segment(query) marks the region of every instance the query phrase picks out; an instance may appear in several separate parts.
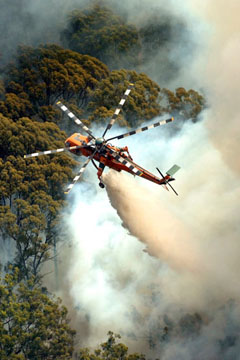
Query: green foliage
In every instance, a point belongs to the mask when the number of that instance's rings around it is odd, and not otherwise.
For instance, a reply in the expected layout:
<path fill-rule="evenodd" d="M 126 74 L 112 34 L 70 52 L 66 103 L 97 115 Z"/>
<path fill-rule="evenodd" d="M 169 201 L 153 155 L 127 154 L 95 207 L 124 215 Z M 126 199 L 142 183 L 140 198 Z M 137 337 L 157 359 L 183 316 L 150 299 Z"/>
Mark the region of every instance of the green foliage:
<path fill-rule="evenodd" d="M 137 353 L 128 354 L 128 348 L 125 344 L 116 342 L 121 336 L 110 331 L 108 333 L 108 337 L 107 341 L 101 344 L 99 348 L 92 353 L 90 353 L 89 349 L 85 348 L 80 350 L 76 357 L 77 360 L 145 360 L 145 355 Z"/>
<path fill-rule="evenodd" d="M 16 122 L 4 117 L 0 113 L 0 149 L 2 161 L 2 166 L 9 168 L 12 167 L 23 172 L 21 182 L 28 186 L 26 190 L 22 189 L 18 193 L 18 197 L 24 196 L 24 198 L 28 197 L 29 193 L 37 189 L 42 189 L 48 193 L 56 199 L 61 199 L 63 195 L 61 190 L 61 185 L 71 177 L 71 168 L 76 164 L 70 157 L 65 154 L 59 154 L 59 156 L 45 157 L 41 157 L 36 159 L 24 160 L 23 157 L 26 154 L 51 148 L 56 148 L 63 147 L 67 135 L 54 124 L 49 122 L 44 123 L 34 122 L 27 118 L 21 118 Z M 1 186 L 9 186 L 5 183 L 10 183 L 10 169 Z M 38 179 L 45 181 L 45 185 L 37 184 L 34 187 L 34 176 L 37 182 Z M 12 189 L 12 194 L 18 190 L 17 187 Z M 1 195 L 6 193 L 6 189 L 2 189 Z M 54 177 L 57 172 L 57 179 Z M 7 195 L 12 195 L 8 191 Z M 1 176 L 3 170 L 2 167 Z"/>
<path fill-rule="evenodd" d="M 83 54 L 88 54 L 97 58 L 116 69 L 123 65 L 123 61 L 130 66 L 136 63 L 136 53 L 138 53 L 140 49 L 140 44 L 138 31 L 135 26 L 126 24 L 123 18 L 113 13 L 109 8 L 96 4 L 82 11 L 76 10 L 70 14 L 67 27 L 62 33 L 62 38 L 63 44 L 73 50 Z"/>
<path fill-rule="evenodd" d="M 16 119 L 23 116 L 30 116 L 36 115 L 44 121 L 57 121 L 59 113 L 52 105 L 60 98 L 64 98 L 67 102 L 74 98 L 78 106 L 82 107 L 86 104 L 91 90 L 94 90 L 99 81 L 100 81 L 108 75 L 108 70 L 106 66 L 98 60 L 88 55 L 81 55 L 70 50 L 66 50 L 56 45 L 47 45 L 35 48 L 24 46 L 20 47 L 17 56 L 16 63 L 8 66 L 5 77 L 5 84 L 6 92 L 5 99 L 0 102 L 0 111 L 6 116 Z"/>
<path fill-rule="evenodd" d="M 69 15 L 66 26 L 61 35 L 62 43 L 66 47 L 83 54 L 88 54 L 99 59 L 109 66 L 111 70 L 124 68 L 131 69 L 138 69 L 141 71 L 148 69 L 149 73 L 154 74 L 154 79 L 165 78 L 166 81 L 174 76 L 178 72 L 180 67 L 177 61 L 172 56 L 172 50 L 175 46 L 179 52 L 179 38 L 183 39 L 188 38 L 184 45 L 189 52 L 192 45 L 190 40 L 191 36 L 187 36 L 187 27 L 178 16 L 171 15 L 171 18 L 164 10 L 160 11 L 157 4 L 146 11 L 143 6 L 139 2 L 139 11 L 137 20 L 130 24 L 127 9 L 124 16 L 116 13 L 114 7 L 108 2 L 104 5 L 105 2 L 94 1 L 92 5 L 82 9 L 73 11 Z M 159 61 L 166 65 L 164 73 L 159 74 Z"/>
<path fill-rule="evenodd" d="M 203 96 L 196 91 L 191 89 L 188 92 L 185 88 L 180 87 L 173 92 L 167 89 L 162 89 L 162 94 L 164 99 L 167 103 L 166 110 L 175 115 L 182 117 L 183 119 L 187 119 L 191 118 L 195 122 L 197 119 L 198 114 L 202 111 L 205 105 L 205 100 Z"/>
<path fill-rule="evenodd" d="M 27 116 L 31 116 L 33 113 L 33 108 L 30 101 L 27 99 L 18 95 L 14 93 L 6 93 L 5 96 L 4 100 L 0 100 L 0 111 L 4 116 L 9 117 L 10 117 L 15 120 L 19 118 L 20 117 Z"/>
<path fill-rule="evenodd" d="M 25 278 L 29 279 L 33 274 L 37 282 L 40 278 L 39 271 L 43 262 L 49 259 L 50 251 L 55 239 L 57 239 L 56 225 L 58 218 L 58 211 L 60 206 L 59 202 L 55 201 L 43 191 L 39 191 L 32 196 L 31 202 L 20 199 L 14 200 L 11 207 L 9 206 L 0 206 L 0 231 L 2 234 L 3 238 L 10 238 L 15 241 L 17 253 L 15 259 L 15 265 L 19 267 L 20 273 L 20 278 Z"/>
<path fill-rule="evenodd" d="M 139 74 L 134 71 L 120 70 L 111 72 L 110 76 L 107 79 L 103 80 L 92 94 L 91 101 L 89 102 L 88 109 L 92 114 L 89 119 L 96 122 L 101 121 L 105 118 L 112 116 L 116 107 L 127 87 L 130 82 L 135 84 L 125 104 L 118 119 L 119 123 L 122 125 L 132 126 L 138 124 L 147 119 L 153 118 L 161 113 L 161 108 L 159 104 L 160 99 L 159 94 L 160 90 L 159 86 L 144 74 Z"/>
<path fill-rule="evenodd" d="M 179 118 L 187 119 L 191 118 L 195 121 L 198 115 L 205 105 L 204 98 L 197 92 L 193 90 L 188 91 L 183 88 L 178 88 L 175 93 L 167 89 L 161 89 L 158 84 L 151 80 L 146 74 L 128 70 L 116 70 L 111 72 L 110 76 L 102 81 L 91 95 L 91 100 L 88 105 L 88 110 L 91 114 L 88 120 L 95 122 L 100 122 L 112 116 L 117 105 L 129 83 L 134 83 L 134 87 L 131 92 L 118 118 L 118 122 L 120 125 L 133 127 L 142 123 L 143 121 L 150 120 L 157 116 L 167 114 L 175 115 Z"/>
<path fill-rule="evenodd" d="M 13 359 L 39 359 L 47 360 L 60 359 L 64 360 L 72 358 L 73 346 L 73 339 L 75 332 L 69 327 L 67 317 L 67 309 L 61 305 L 60 299 L 55 300 L 42 293 L 40 289 L 34 286 L 34 281 L 30 280 L 26 282 L 22 282 L 18 283 L 18 268 L 11 274 L 6 274 L 4 278 L 0 279 L 0 357 L 2 360 Z"/>
<path fill-rule="evenodd" d="M 188 91 L 183 88 L 178 88 L 175 93 L 167 89 L 161 89 L 158 84 L 151 80 L 146 74 L 128 70 L 117 70 L 110 73 L 105 65 L 98 60 L 88 55 L 82 55 L 55 45 L 48 45 L 37 48 L 25 47 L 20 48 L 16 64 L 9 66 L 6 78 L 6 90 L 5 99 L 0 101 L 0 111 L 5 117 L 10 117 L 16 121 L 21 117 L 32 116 L 45 122 L 50 121 L 55 122 L 62 118 L 62 114 L 54 105 L 57 99 L 62 98 L 69 108 L 80 117 L 89 117 L 85 124 L 90 125 L 91 121 L 100 122 L 111 117 L 119 100 L 130 82 L 134 82 L 134 88 L 119 118 L 119 124 L 133 126 L 167 112 L 173 115 L 180 114 L 182 118 L 191 118 L 195 121 L 204 104 L 204 99 L 200 94 L 193 90 Z M 73 123 L 69 124 L 69 121 L 61 124 L 66 130 L 72 131 Z"/>
<path fill-rule="evenodd" d="M 0 232 L 6 240 L 10 239 L 15 242 L 16 249 L 15 264 L 19 267 L 21 278 L 30 278 L 32 274 L 39 280 L 39 271 L 43 262 L 50 257 L 53 244 L 57 241 L 57 231 L 59 220 L 59 212 L 63 204 L 63 196 L 64 185 L 73 175 L 71 169 L 76 163 L 66 154 L 60 154 L 54 157 L 45 157 L 34 159 L 23 159 L 24 154 L 46 149 L 62 147 L 66 134 L 59 129 L 56 124 L 34 122 L 27 118 L 23 118 L 15 122 L 0 115 L 0 149 L 2 156 L 0 160 Z"/>

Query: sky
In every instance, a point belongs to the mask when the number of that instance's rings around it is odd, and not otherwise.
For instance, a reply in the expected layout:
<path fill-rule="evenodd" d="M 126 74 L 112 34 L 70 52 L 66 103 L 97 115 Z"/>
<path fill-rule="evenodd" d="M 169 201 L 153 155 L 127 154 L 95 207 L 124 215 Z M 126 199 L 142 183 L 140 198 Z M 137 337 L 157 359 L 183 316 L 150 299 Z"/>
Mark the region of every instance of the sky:
<path fill-rule="evenodd" d="M 240 30 L 239 19 L 240 2 L 229 0 L 227 4 L 224 0 L 146 1 L 109 1 L 110 4 L 128 14 L 129 21 L 142 21 L 153 12 L 159 11 L 181 19 L 187 26 L 188 32 L 176 38 L 176 46 L 170 49 L 171 56 L 181 69 L 167 84 L 169 88 L 181 86 L 202 91 L 207 100 L 208 107 L 200 114 L 199 122 L 195 124 L 188 122 L 174 137 L 170 136 L 170 128 L 174 123 L 122 140 L 121 145 L 128 145 L 132 156 L 137 163 L 156 174 L 155 166 L 165 172 L 175 163 L 181 167 L 173 184 L 180 196 L 166 191 L 158 186 L 122 173 L 108 172 L 103 176 L 107 191 L 99 189 L 94 168 L 89 165 L 82 182 L 75 187 L 70 196 L 68 207 L 64 210 L 63 217 L 68 235 L 58 248 L 59 257 L 58 270 L 58 293 L 69 307 L 72 323 L 78 330 L 77 343 L 81 346 L 94 346 L 105 339 L 108 330 L 120 333 L 123 341 L 135 351 L 141 351 L 152 357 L 160 355 L 162 360 L 185 359 L 232 359 L 238 357 L 240 342 L 237 336 L 240 328 L 239 285 L 239 199 L 240 191 L 239 182 L 240 168 L 238 156 L 240 148 L 238 119 L 239 109 L 238 85 L 239 81 Z M 44 29 L 60 27 L 67 11 L 81 2 L 76 0 L 65 2 L 52 0 L 50 9 L 45 1 L 25 2 L 22 11 L 40 20 L 35 23 L 29 41 L 35 43 L 44 40 Z M 202 321 L 197 336 L 185 336 L 181 321 L 186 314 L 200 314 Z M 8 50 L 10 54 L 19 40 L 18 34 L 22 32 L 18 15 L 9 28 L 9 39 Z M 156 78 L 167 66 L 158 54 L 153 60 Z M 164 327 L 172 322 L 172 332 L 168 342 L 159 341 L 164 333 Z M 124 131 L 116 126 L 111 130 L 113 135 Z M 49 279 L 49 287 L 55 288 L 54 279 Z M 155 346 L 149 347 L 149 339 L 154 341 Z M 10 10 L 10 5 L 3 10 Z"/>

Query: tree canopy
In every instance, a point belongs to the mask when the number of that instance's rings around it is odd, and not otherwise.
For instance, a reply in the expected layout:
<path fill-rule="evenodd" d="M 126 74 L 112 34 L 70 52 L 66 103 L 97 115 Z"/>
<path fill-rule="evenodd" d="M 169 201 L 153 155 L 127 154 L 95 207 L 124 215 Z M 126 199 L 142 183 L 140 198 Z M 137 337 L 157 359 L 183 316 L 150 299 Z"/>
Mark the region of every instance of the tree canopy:
<path fill-rule="evenodd" d="M 192 89 L 188 90 L 182 87 L 178 87 L 175 91 L 171 91 L 168 89 L 164 88 L 161 92 L 164 101 L 168 104 L 166 108 L 167 108 L 169 112 L 181 119 L 192 119 L 195 123 L 199 114 L 205 106 L 205 100 L 203 96 L 196 91 Z"/>
<path fill-rule="evenodd" d="M 124 63 L 131 67 L 134 64 L 136 64 L 137 55 L 140 50 L 140 42 L 138 30 L 134 25 L 127 24 L 121 16 L 115 14 L 113 11 L 106 7 L 95 3 L 94 5 L 81 11 L 82 10 L 74 10 L 69 16 L 67 27 L 63 31 L 61 37 L 64 45 L 82 54 L 88 54 L 97 58 L 114 68 L 118 68 L 124 64 Z"/>
<path fill-rule="evenodd" d="M 146 72 L 153 75 L 155 80 L 159 78 L 169 79 L 176 75 L 180 68 L 178 61 L 172 59 L 172 50 L 179 46 L 179 37 L 183 38 L 187 36 L 188 52 L 193 45 L 189 36 L 187 25 L 176 15 L 171 14 L 171 16 L 165 11 L 153 5 L 150 11 L 146 12 L 141 9 L 135 21 L 130 22 L 127 10 L 121 12 L 121 15 L 117 13 L 115 8 L 109 4 L 106 6 L 104 2 L 95 1 L 90 6 L 72 11 L 69 15 L 64 29 L 61 33 L 61 38 L 63 46 L 69 48 L 82 54 L 88 54 L 99 59 L 109 66 L 111 70 L 118 70 L 122 68 L 135 69 Z M 159 61 L 166 64 L 164 73 L 159 74 Z"/>
<path fill-rule="evenodd" d="M 205 105 L 204 98 L 197 92 L 193 90 L 188 91 L 183 88 L 178 88 L 173 92 L 167 89 L 162 88 L 145 74 L 136 72 L 131 70 L 116 70 L 111 72 L 109 76 L 97 85 L 96 89 L 91 94 L 90 100 L 87 107 L 89 114 L 89 122 L 100 122 L 113 115 L 114 110 L 118 104 L 119 100 L 130 82 L 135 84 L 131 92 L 126 103 L 119 116 L 118 120 L 120 125 L 129 126 L 133 127 L 140 124 L 144 121 L 153 119 L 154 117 L 163 115 L 166 113 L 172 115 L 177 116 L 177 119 L 191 119 L 195 122 L 198 115 Z"/>
<path fill-rule="evenodd" d="M 142 121 L 151 119 L 160 114 L 161 114 L 160 97 L 160 87 L 153 81 L 144 74 L 138 74 L 137 72 L 128 70 L 117 70 L 111 72 L 110 76 L 99 84 L 96 89 L 92 94 L 91 100 L 88 105 L 88 109 L 91 114 L 88 118 L 92 121 L 102 121 L 104 118 L 111 117 L 117 105 L 129 83 L 134 83 L 134 87 L 131 92 L 125 105 L 119 117 L 120 121 L 120 124 L 124 125 L 131 126 L 141 123 Z"/>
<path fill-rule="evenodd" d="M 60 359 L 64 360 L 72 358 L 73 348 L 73 342 L 75 331 L 69 327 L 67 316 L 67 309 L 61 305 L 60 299 L 56 300 L 46 295 L 38 288 L 34 287 L 34 282 L 30 280 L 26 282 L 18 282 L 18 269 L 16 269 L 10 274 L 6 274 L 4 278 L 0 278 L 0 356 L 1 360 L 14 359 L 18 360 L 31 359 L 47 360 Z"/>
<path fill-rule="evenodd" d="M 173 115 L 177 114 L 179 118 L 186 119 L 191 118 L 195 121 L 204 104 L 204 99 L 197 91 L 178 88 L 175 92 L 168 89 L 162 88 L 145 74 L 130 70 L 114 70 L 110 72 L 107 67 L 99 60 L 90 56 L 67 50 L 55 45 L 49 45 L 36 48 L 20 47 L 16 63 L 8 67 L 5 79 L 5 98 L 0 101 L 0 112 L 5 116 L 16 120 L 22 117 L 29 116 L 41 121 L 49 121 L 58 122 L 61 127 L 73 132 L 74 123 L 65 122 L 60 112 L 54 105 L 57 99 L 62 99 L 67 106 L 79 117 L 84 117 L 87 126 L 94 122 L 101 122 L 111 117 L 122 95 L 130 82 L 134 83 L 134 88 L 119 117 L 119 124 L 132 126 L 166 113 Z"/>
<path fill-rule="evenodd" d="M 73 97 L 79 107 L 84 106 L 87 102 L 90 90 L 94 90 L 99 81 L 108 76 L 109 72 L 107 67 L 99 60 L 90 56 L 77 53 L 70 50 L 66 50 L 56 45 L 47 45 L 35 48 L 24 46 L 20 46 L 16 62 L 8 66 L 5 77 L 5 86 L 6 90 L 5 101 L 0 101 L 0 111 L 6 116 L 16 119 L 23 116 L 36 116 L 44 121 L 53 121 L 56 117 L 57 111 L 52 106 L 59 98 L 63 98 L 69 102 Z"/>
<path fill-rule="evenodd" d="M 99 348 L 98 348 L 92 352 L 87 348 L 81 349 L 78 353 L 76 357 L 77 360 L 108 360 L 112 359 L 119 360 L 145 360 L 145 356 L 139 353 L 135 353 L 129 354 L 128 352 L 128 348 L 125 344 L 117 342 L 122 336 L 115 334 L 111 331 L 108 332 L 108 337 L 107 341 L 101 344 Z"/>
<path fill-rule="evenodd" d="M 59 211 L 63 203 L 64 184 L 72 177 L 72 168 L 76 163 L 68 156 L 63 154 L 53 157 L 44 157 L 36 159 L 24 159 L 22 155 L 40 150 L 62 147 L 66 134 L 59 129 L 56 124 L 34 122 L 27 118 L 21 118 L 16 122 L 0 115 L 0 150 L 1 154 L 0 165 L 0 232 L 5 239 L 13 239 L 17 250 L 15 262 L 19 266 L 21 276 L 29 278 L 33 274 L 37 277 L 42 264 L 50 255 L 50 251 L 57 238 L 57 222 Z"/>

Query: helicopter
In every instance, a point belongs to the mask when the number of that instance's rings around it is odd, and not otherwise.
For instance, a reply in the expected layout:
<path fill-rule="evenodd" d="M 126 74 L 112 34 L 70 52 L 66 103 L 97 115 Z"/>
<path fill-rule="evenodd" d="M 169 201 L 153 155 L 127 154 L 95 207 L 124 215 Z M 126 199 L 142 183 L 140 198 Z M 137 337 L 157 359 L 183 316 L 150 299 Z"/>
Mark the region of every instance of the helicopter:
<path fill-rule="evenodd" d="M 125 171 L 135 176 L 139 176 L 156 184 L 164 186 L 167 191 L 169 186 L 177 196 L 178 194 L 170 183 L 175 180 L 172 176 L 181 168 L 177 165 L 173 165 L 164 176 L 158 168 L 156 168 L 161 177 L 156 176 L 134 162 L 130 154 L 127 146 L 123 147 L 118 147 L 110 144 L 109 141 L 114 140 L 119 140 L 126 137 L 131 136 L 156 127 L 170 123 L 175 119 L 172 117 L 137 129 L 123 134 L 111 137 L 107 139 L 105 138 L 107 133 L 112 127 L 116 120 L 124 104 L 134 85 L 135 84 L 130 83 L 119 103 L 113 115 L 103 133 L 101 137 L 95 137 L 91 130 L 64 105 L 61 101 L 57 101 L 56 105 L 88 135 L 83 135 L 80 133 L 75 133 L 66 139 L 64 148 L 33 153 L 32 154 L 24 155 L 24 158 L 30 158 L 45 155 L 53 154 L 68 151 L 78 156 L 82 155 L 88 157 L 81 167 L 71 183 L 64 192 L 68 194 L 76 183 L 81 177 L 90 161 L 91 161 L 97 170 L 97 174 L 99 181 L 99 187 L 104 188 L 105 186 L 101 177 L 106 166 L 117 171 Z"/>

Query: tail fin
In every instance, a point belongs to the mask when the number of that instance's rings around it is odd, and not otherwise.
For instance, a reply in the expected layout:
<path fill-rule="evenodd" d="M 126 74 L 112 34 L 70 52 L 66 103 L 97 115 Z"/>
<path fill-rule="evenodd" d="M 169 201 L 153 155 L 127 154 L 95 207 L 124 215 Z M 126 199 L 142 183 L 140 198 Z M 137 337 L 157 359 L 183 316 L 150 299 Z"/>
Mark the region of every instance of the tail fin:
<path fill-rule="evenodd" d="M 172 166 L 166 173 L 167 175 L 172 176 L 181 168 L 179 166 L 175 164 L 175 165 Z"/>

